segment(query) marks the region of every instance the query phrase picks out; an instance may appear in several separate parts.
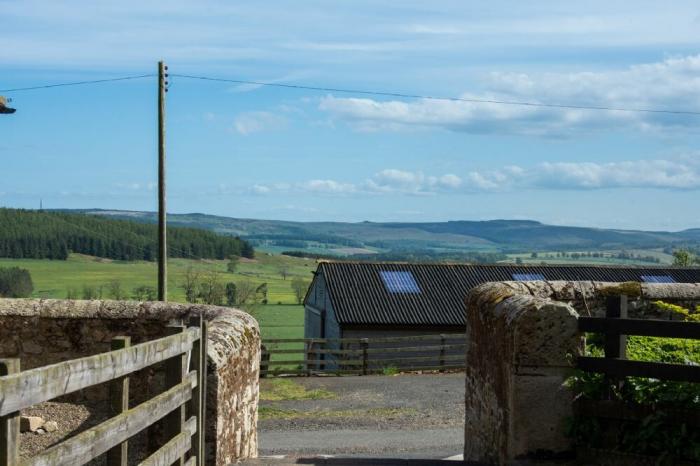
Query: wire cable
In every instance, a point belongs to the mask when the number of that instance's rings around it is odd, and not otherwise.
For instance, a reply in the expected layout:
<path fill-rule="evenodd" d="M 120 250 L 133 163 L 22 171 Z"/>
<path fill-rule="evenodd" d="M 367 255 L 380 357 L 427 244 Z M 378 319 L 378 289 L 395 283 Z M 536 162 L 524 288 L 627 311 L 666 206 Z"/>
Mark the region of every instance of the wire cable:
<path fill-rule="evenodd" d="M 340 88 L 274 83 L 235 79 L 231 79 L 170 73 L 170 76 L 190 79 L 262 86 L 306 90 L 380 96 L 457 102 L 482 103 L 505 105 L 567 109 L 611 111 L 687 115 L 700 116 L 700 111 L 679 110 L 665 109 L 631 108 L 602 106 L 548 103 L 521 101 L 451 97 L 376 91 Z"/>
<path fill-rule="evenodd" d="M 128 76 L 124 77 L 110 78 L 97 80 L 93 80 L 73 82 L 52 84 L 42 85 L 30 87 L 9 89 L 0 89 L 0 92 L 16 92 L 52 88 L 68 86 L 74 86 L 112 82 L 138 79 L 156 76 L 153 74 L 143 74 L 145 75 Z"/>

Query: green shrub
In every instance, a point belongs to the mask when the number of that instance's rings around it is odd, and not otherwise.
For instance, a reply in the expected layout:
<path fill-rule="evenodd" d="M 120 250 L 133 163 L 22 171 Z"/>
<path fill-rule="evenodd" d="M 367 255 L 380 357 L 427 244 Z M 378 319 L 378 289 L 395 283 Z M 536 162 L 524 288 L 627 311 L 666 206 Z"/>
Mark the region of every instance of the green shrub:
<path fill-rule="evenodd" d="M 569 380 L 580 398 L 600 400 L 611 390 L 614 399 L 625 402 L 657 406 L 657 411 L 640 422 L 612 421 L 581 416 L 572 418 L 568 426 L 568 432 L 576 444 L 597 447 L 603 446 L 606 431 L 610 439 L 609 429 L 614 428 L 613 436 L 617 441 L 617 448 L 626 451 L 657 456 L 661 462 L 682 458 L 700 461 L 700 429 L 675 422 L 668 410 L 700 409 L 700 384 L 666 381 L 647 378 L 627 377 L 621 387 L 607 385 L 605 377 L 601 374 L 577 371 Z M 666 338 L 630 336 L 627 343 L 627 359 L 635 360 L 694 365 L 700 364 L 700 341 Z M 603 337 L 591 334 L 587 339 L 586 354 L 592 356 L 603 357 Z M 674 305 L 656 302 L 660 308 L 683 315 L 686 320 L 695 320 L 696 314 Z"/>
<path fill-rule="evenodd" d="M 10 268 L 0 268 L 0 297 L 13 298 L 23 298 L 30 297 L 33 291 L 33 284 L 31 276 L 28 270 L 16 267 Z"/>

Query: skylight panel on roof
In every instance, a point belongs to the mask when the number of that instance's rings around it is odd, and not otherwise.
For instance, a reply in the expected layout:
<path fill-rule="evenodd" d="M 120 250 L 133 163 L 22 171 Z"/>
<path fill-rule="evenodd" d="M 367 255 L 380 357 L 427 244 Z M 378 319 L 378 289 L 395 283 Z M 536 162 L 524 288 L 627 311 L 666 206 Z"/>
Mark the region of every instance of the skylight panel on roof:
<path fill-rule="evenodd" d="M 408 271 L 380 271 L 379 273 L 386 288 L 389 293 L 420 293 L 420 289 L 412 273 Z"/>
<path fill-rule="evenodd" d="M 545 279 L 544 275 L 539 273 L 513 273 L 512 276 L 513 280 L 518 281 L 544 281 Z"/>
<path fill-rule="evenodd" d="M 672 276 L 666 275 L 642 275 L 641 278 L 643 282 L 650 283 L 676 283 Z"/>

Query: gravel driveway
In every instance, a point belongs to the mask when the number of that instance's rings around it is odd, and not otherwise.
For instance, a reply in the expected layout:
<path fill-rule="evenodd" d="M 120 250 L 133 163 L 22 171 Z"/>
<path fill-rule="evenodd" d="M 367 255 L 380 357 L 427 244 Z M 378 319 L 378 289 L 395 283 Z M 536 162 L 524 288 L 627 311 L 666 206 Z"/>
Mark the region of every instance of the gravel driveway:
<path fill-rule="evenodd" d="M 291 379 L 309 391 L 320 389 L 331 398 L 272 401 L 260 401 L 261 417 L 259 423 L 259 455 L 331 455 L 418 458 L 442 458 L 462 453 L 464 414 L 464 373 L 450 374 L 404 374 L 392 376 L 318 377 Z M 274 383 L 271 379 L 261 381 L 261 391 L 265 392 Z"/>

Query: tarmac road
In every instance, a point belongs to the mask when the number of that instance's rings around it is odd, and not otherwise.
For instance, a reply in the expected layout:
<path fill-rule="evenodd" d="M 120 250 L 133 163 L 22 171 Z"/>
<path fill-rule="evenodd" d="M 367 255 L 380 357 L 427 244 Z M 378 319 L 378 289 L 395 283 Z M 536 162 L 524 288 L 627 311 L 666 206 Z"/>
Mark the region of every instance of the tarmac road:
<path fill-rule="evenodd" d="M 259 455 L 264 456 L 274 455 L 299 456 L 330 455 L 368 457 L 441 458 L 461 454 L 463 449 L 464 397 L 464 373 L 450 374 L 434 374 L 382 376 L 322 377 L 298 378 L 292 379 L 308 389 L 323 388 L 337 394 L 333 399 L 263 402 L 259 406 L 289 411 L 293 410 L 312 414 L 290 419 L 264 419 L 259 422 Z"/>

